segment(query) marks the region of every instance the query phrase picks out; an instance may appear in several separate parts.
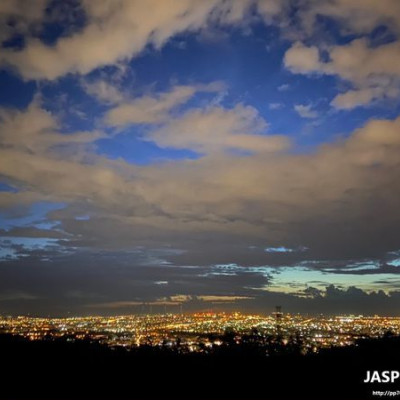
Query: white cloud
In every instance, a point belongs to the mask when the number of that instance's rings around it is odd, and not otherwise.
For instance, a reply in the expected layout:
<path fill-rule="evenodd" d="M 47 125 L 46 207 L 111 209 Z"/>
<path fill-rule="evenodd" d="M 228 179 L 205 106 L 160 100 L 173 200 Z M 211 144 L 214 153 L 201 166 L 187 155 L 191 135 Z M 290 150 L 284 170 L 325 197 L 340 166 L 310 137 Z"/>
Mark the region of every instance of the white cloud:
<path fill-rule="evenodd" d="M 12 38 L 16 35 L 27 35 L 37 30 L 43 19 L 47 0 L 35 0 L 34 2 L 22 0 L 2 0 L 0 3 L 0 43 Z M 14 22 L 9 24 L 11 18 Z"/>
<path fill-rule="evenodd" d="M 288 84 L 281 84 L 283 85 L 278 86 L 277 90 L 283 92 L 281 91 L 286 91 L 290 89 L 290 85 Z"/>
<path fill-rule="evenodd" d="M 0 137 L 1 146 L 28 152 L 40 154 L 51 151 L 54 146 L 61 145 L 90 143 L 104 136 L 101 132 L 96 131 L 92 132 L 75 132 L 72 134 L 64 134 L 59 132 L 57 119 L 48 112 L 41 108 L 39 99 L 37 96 L 25 111 L 0 108 L 0 118 L 1 122 Z"/>
<path fill-rule="evenodd" d="M 104 100 L 115 100 L 115 103 L 124 99 L 120 104 L 108 111 L 105 117 L 107 124 L 114 126 L 122 126 L 132 124 L 154 124 L 161 123 L 172 117 L 171 112 L 177 107 L 184 104 L 197 93 L 201 92 L 216 93 L 217 95 L 211 102 L 212 105 L 219 103 L 225 94 L 225 85 L 221 82 L 215 81 L 208 84 L 200 84 L 189 86 L 174 86 L 168 91 L 155 94 L 146 94 L 130 100 L 126 95 L 125 100 L 122 93 L 106 86 L 103 95 Z M 95 88 L 98 89 L 97 82 Z"/>
<path fill-rule="evenodd" d="M 212 153 L 235 149 L 253 152 L 271 152 L 285 150 L 289 144 L 287 137 L 276 135 L 264 135 L 267 125 L 254 108 L 240 104 L 231 109 L 226 109 L 217 106 L 204 109 L 192 109 L 180 117 L 173 119 L 164 126 L 148 134 L 145 139 L 153 141 L 160 147 L 169 147 L 194 150 L 203 153 Z"/>
<path fill-rule="evenodd" d="M 312 110 L 312 106 L 310 105 L 305 105 L 298 104 L 294 105 L 294 110 L 303 118 L 313 119 L 318 117 L 318 113 L 314 110 Z"/>
<path fill-rule="evenodd" d="M 185 103 L 196 93 L 196 88 L 191 86 L 176 86 L 172 90 L 154 96 L 150 95 L 143 96 L 133 100 L 125 102 L 112 109 L 107 113 L 106 118 L 107 123 L 112 126 L 121 126 L 129 124 L 144 124 L 159 123 L 165 121 L 168 116 L 168 114 L 173 108 Z"/>
<path fill-rule="evenodd" d="M 316 27 L 318 16 L 327 16 L 334 19 L 339 22 L 344 33 L 351 33 L 363 34 L 371 32 L 375 27 L 385 25 L 398 33 L 400 32 L 400 3 L 396 0 L 382 0 L 378 1 L 372 0 L 336 0 L 324 1 L 306 0 L 301 2 L 299 9 L 299 16 L 306 31 L 310 34 Z"/>
<path fill-rule="evenodd" d="M 269 107 L 270 110 L 278 110 L 284 108 L 284 104 L 280 103 L 270 103 L 268 107 Z"/>
<path fill-rule="evenodd" d="M 349 83 L 353 86 L 346 92 L 340 93 L 333 99 L 331 104 L 336 108 L 343 109 L 349 109 L 359 106 L 365 106 L 374 101 L 388 98 L 393 99 L 397 98 L 400 91 L 400 43 L 399 39 L 400 29 L 400 3 L 396 0 L 385 0 L 381 1 L 367 0 L 338 0 L 324 1 L 302 0 L 298 5 L 298 9 L 296 22 L 291 24 L 288 20 L 288 37 L 297 39 L 287 51 L 284 57 L 284 66 L 294 73 L 335 75 Z M 356 34 L 358 38 L 345 45 L 333 45 L 331 41 L 325 42 L 326 35 L 322 34 L 325 27 L 318 16 L 325 16 L 333 19 L 342 35 Z M 373 32 L 377 27 L 386 27 L 388 43 L 385 39 L 381 44 L 373 39 L 369 40 L 364 36 Z M 320 57 L 323 51 L 325 55 L 324 60 Z M 312 44 L 305 45 L 305 41 Z"/>
<path fill-rule="evenodd" d="M 332 101 L 333 106 L 338 109 L 350 109 L 354 108 L 358 106 L 368 105 L 372 100 L 384 97 L 386 91 L 382 88 L 376 87 L 374 88 L 368 88 L 356 90 L 350 90 L 342 94 L 337 95 Z"/>
<path fill-rule="evenodd" d="M 86 74 L 99 67 L 114 64 L 137 55 L 149 44 L 159 49 L 174 35 L 186 31 L 197 31 L 211 23 L 220 24 L 231 24 L 242 23 L 245 15 L 255 0 L 244 0 L 239 2 L 218 0 L 179 0 L 149 0 L 145 2 L 126 0 L 113 0 L 93 1 L 86 0 L 82 2 L 88 22 L 82 31 L 76 32 L 68 36 L 59 38 L 54 46 L 50 46 L 33 37 L 27 37 L 27 45 L 20 51 L 3 49 L 0 59 L 0 63 L 15 67 L 24 79 L 46 79 L 53 80 L 68 73 Z M 259 10 L 267 21 L 270 15 L 280 12 L 280 6 L 271 2 L 260 1 Z M 6 16 L 15 11 L 16 7 L 2 6 Z M 29 13 L 28 17 L 36 17 L 36 13 Z M 39 21 L 43 23 L 44 19 L 39 17 Z M 4 5 L 14 4 L 8 1 Z M 34 11 L 36 7 L 27 7 Z"/>
<path fill-rule="evenodd" d="M 59 39 L 55 46 L 48 46 L 39 40 L 33 38 L 29 40 L 26 47 L 21 51 L 2 51 L 2 61 L 15 66 L 25 79 L 54 79 L 69 72 L 75 72 L 85 74 L 98 67 L 111 64 L 137 54 L 150 42 L 158 48 L 170 37 L 176 33 L 188 29 L 197 29 L 204 23 L 212 9 L 216 6 L 217 1 L 209 0 L 200 3 L 187 0 L 176 2 L 172 0 L 150 0 L 145 3 L 126 0 L 117 0 L 113 1 L 84 1 L 83 4 L 89 21 L 83 31 Z"/>
<path fill-rule="evenodd" d="M 328 50 L 329 60 L 325 62 L 320 61 L 318 50 L 315 46 L 307 47 L 300 43 L 296 43 L 286 52 L 284 60 L 286 68 L 295 73 L 309 74 L 316 73 L 336 76 L 351 83 L 354 87 L 347 92 L 337 95 L 332 102 L 335 107 L 346 109 L 368 104 L 373 100 L 386 97 L 393 98 L 397 97 L 400 90 L 400 41 L 390 43 L 375 47 L 370 47 L 366 39 L 356 39 L 346 45 L 331 46 Z"/>
<path fill-rule="evenodd" d="M 110 104 L 117 104 L 122 102 L 127 98 L 117 86 L 105 80 L 99 80 L 93 81 L 83 80 L 82 85 L 83 89 L 90 95 L 102 102 Z"/>
<path fill-rule="evenodd" d="M 320 72 L 321 68 L 321 63 L 319 59 L 319 51 L 316 46 L 312 46 L 308 47 L 300 42 L 295 42 L 286 52 L 284 58 L 284 63 L 285 67 L 289 69 L 295 73 L 305 73 Z"/>

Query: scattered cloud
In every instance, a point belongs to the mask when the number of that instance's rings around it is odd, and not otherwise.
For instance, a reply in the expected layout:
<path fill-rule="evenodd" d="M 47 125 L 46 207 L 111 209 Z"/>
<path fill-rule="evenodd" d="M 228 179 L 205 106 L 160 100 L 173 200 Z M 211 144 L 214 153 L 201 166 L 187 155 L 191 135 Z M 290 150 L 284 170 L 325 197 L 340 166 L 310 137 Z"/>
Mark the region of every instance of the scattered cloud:
<path fill-rule="evenodd" d="M 336 96 L 332 101 L 332 105 L 340 109 L 348 109 L 369 104 L 373 100 L 398 97 L 400 90 L 400 70 L 398 66 L 400 62 L 400 41 L 393 42 L 374 47 L 370 46 L 366 38 L 352 40 L 349 44 L 333 46 L 327 49 L 329 61 L 322 61 L 319 53 L 319 49 L 315 46 L 306 46 L 301 43 L 297 42 L 286 52 L 284 60 L 285 66 L 294 73 L 307 74 L 319 74 L 334 75 L 350 83 L 353 88 Z M 390 64 L 385 60 L 391 59 Z"/>
<path fill-rule="evenodd" d="M 100 131 L 86 132 L 74 132 L 71 134 L 62 134 L 56 117 L 41 107 L 39 98 L 35 98 L 30 104 L 26 110 L 22 110 L 5 108 L 0 108 L 0 122 L 1 126 L 0 137 L 3 151 L 7 148 L 9 152 L 16 151 L 25 152 L 31 154 L 40 154 L 49 153 L 55 150 L 57 146 L 63 146 L 84 144 L 92 142 L 105 136 Z"/>
<path fill-rule="evenodd" d="M 147 124 L 164 122 L 168 117 L 168 112 L 175 107 L 184 103 L 195 94 L 195 88 L 187 86 L 179 86 L 174 88 L 170 92 L 162 93 L 156 97 L 152 96 L 144 96 L 132 101 L 121 104 L 110 110 L 106 116 L 107 123 L 112 126 L 118 126 L 132 124 Z"/>
<path fill-rule="evenodd" d="M 318 48 L 315 46 L 306 46 L 300 42 L 295 42 L 286 52 L 284 56 L 284 63 L 285 67 L 294 73 L 302 73 L 307 74 L 320 72 L 321 67 L 322 65 L 320 61 L 319 52 Z"/>
<path fill-rule="evenodd" d="M 294 109 L 302 118 L 313 119 L 318 117 L 318 115 L 317 111 L 313 110 L 311 105 L 306 105 L 296 104 L 295 106 L 294 104 Z"/>
<path fill-rule="evenodd" d="M 282 92 L 286 91 L 290 89 L 290 85 L 288 84 L 283 84 L 279 86 L 278 86 L 277 90 L 281 92 Z"/>
<path fill-rule="evenodd" d="M 264 249 L 265 252 L 270 253 L 284 253 L 303 252 L 307 250 L 307 248 L 303 246 L 302 246 L 295 248 L 289 248 L 284 246 L 281 246 L 277 247 L 268 247 Z"/>
<path fill-rule="evenodd" d="M 270 103 L 269 105 L 269 109 L 272 110 L 279 110 L 285 107 L 284 104 L 280 103 Z"/>
<path fill-rule="evenodd" d="M 274 152 L 284 150 L 289 147 L 289 140 L 281 135 L 269 135 L 263 134 L 266 130 L 267 124 L 258 114 L 257 109 L 239 104 L 232 109 L 225 109 L 219 106 L 203 109 L 196 109 L 190 110 L 182 116 L 171 120 L 159 129 L 152 131 L 146 136 L 146 140 L 154 141 L 159 147 L 169 147 L 183 149 L 189 149 L 206 154 L 235 149 L 252 152 Z"/>
<path fill-rule="evenodd" d="M 108 104 L 117 104 L 121 103 L 125 100 L 126 96 L 122 93 L 120 89 L 111 83 L 100 79 L 101 80 L 90 81 L 86 80 L 82 81 L 82 85 L 85 91 L 90 95 L 97 99 L 101 102 Z"/>
<path fill-rule="evenodd" d="M 11 49 L 4 49 L 0 57 L 0 62 L 16 69 L 24 79 L 44 79 L 53 80 L 69 73 L 87 74 L 97 68 L 129 59 L 139 54 L 149 45 L 159 49 L 174 35 L 187 31 L 198 31 L 212 22 L 216 24 L 240 24 L 254 0 L 245 0 L 237 4 L 220 0 L 209 0 L 202 2 L 187 0 L 176 2 L 172 0 L 149 0 L 146 5 L 128 0 L 95 2 L 86 1 L 82 2 L 82 10 L 88 22 L 82 30 L 75 31 L 70 35 L 60 37 L 54 45 L 48 45 L 35 37 L 30 37 L 24 48 L 19 50 Z M 43 23 L 42 12 L 45 2 L 41 1 L 37 7 L 20 7 L 26 11 L 22 13 L 12 1 L 6 1 L 2 8 L 7 16 L 14 14 L 21 15 L 25 21 Z M 258 9 L 266 21 L 280 11 L 280 6 L 259 1 Z M 3 37 L 9 36 L 11 32 L 5 31 Z M 150 14 L 148 10 L 155 11 Z"/>

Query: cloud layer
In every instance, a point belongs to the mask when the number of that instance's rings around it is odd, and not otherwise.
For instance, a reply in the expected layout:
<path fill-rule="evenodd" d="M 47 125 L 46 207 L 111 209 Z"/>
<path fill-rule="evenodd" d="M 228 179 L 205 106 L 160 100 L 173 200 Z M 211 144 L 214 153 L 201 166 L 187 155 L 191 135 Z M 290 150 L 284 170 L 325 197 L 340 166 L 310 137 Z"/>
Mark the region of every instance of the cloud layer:
<path fill-rule="evenodd" d="M 398 303 L 397 280 L 400 243 L 400 122 L 394 104 L 400 93 L 400 6 L 398 0 L 332 0 L 322 1 L 217 0 L 85 1 L 51 6 L 39 0 L 34 8 L 25 1 L 10 0 L 0 3 L 1 67 L 22 86 L 35 85 L 33 98 L 22 105 L 11 98 L 0 107 L 0 215 L 8 225 L 0 231 L 0 301 L 12 310 L 23 310 L 30 301 L 42 310 L 50 297 L 64 313 L 68 305 L 79 309 L 119 309 L 147 302 L 184 303 L 194 308 L 212 304 L 240 304 L 256 310 L 280 301 L 288 307 L 329 311 L 340 308 L 359 310 L 364 303 L 394 309 Z M 206 43 L 218 43 L 224 58 L 242 38 L 246 38 L 245 74 L 239 75 L 237 64 L 226 66 L 231 83 L 214 77 L 212 64 L 200 78 L 181 61 L 188 42 L 197 50 Z M 337 127 L 318 128 L 327 115 L 345 119 L 355 108 L 388 104 L 385 113 L 352 118 L 344 133 Z M 261 43 L 270 61 L 261 72 L 251 64 L 253 43 Z M 314 126 L 319 139 L 312 147 L 297 145 L 308 133 L 299 122 Z M 128 156 L 137 148 L 163 156 L 136 163 Z M 142 58 L 147 84 L 135 81 L 134 61 Z M 323 82 L 333 86 L 315 101 L 308 94 Z M 145 70 L 147 55 L 158 56 L 157 75 Z M 308 78 L 301 100 L 291 97 L 292 91 L 303 83 Z M 162 51 L 173 46 L 182 51 L 169 58 Z M 258 94 L 269 90 L 275 97 L 264 103 Z M 278 62 L 271 53 L 276 41 L 280 45 Z M 279 81 L 271 65 L 276 65 L 285 80 Z M 278 131 L 293 117 L 291 130 Z M 39 204 L 47 210 L 41 213 L 32 209 Z M 270 78 L 276 87 L 262 85 Z M 275 113 L 282 121 L 271 123 Z M 53 94 L 64 84 L 64 93 Z M 232 81 L 241 90 L 231 90 Z"/>

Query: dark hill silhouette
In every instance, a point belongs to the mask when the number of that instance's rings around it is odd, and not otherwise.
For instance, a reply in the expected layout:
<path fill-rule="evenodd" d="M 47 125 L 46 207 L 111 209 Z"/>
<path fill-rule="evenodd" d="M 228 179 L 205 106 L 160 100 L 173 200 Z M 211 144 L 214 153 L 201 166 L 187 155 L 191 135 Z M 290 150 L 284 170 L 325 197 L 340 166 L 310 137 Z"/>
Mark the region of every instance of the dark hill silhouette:
<path fill-rule="evenodd" d="M 146 346 L 128 351 L 124 349 L 111 349 L 105 346 L 85 340 L 76 341 L 58 340 L 29 341 L 17 336 L 0 335 L 1 379 L 0 398 L 9 400 L 36 399 L 179 399 L 244 399 L 331 399 L 356 400 L 373 399 L 372 390 L 390 390 L 397 391 L 400 387 L 400 379 L 398 384 L 363 384 L 367 370 L 400 370 L 400 338 L 388 336 L 378 340 L 364 340 L 355 346 L 325 350 L 317 354 L 301 355 L 294 341 L 289 350 L 283 350 L 269 342 L 259 344 L 251 335 L 240 345 L 226 344 L 207 354 L 198 353 L 182 354 L 176 349 L 147 347 Z M 267 349 L 270 355 L 265 357 Z"/>

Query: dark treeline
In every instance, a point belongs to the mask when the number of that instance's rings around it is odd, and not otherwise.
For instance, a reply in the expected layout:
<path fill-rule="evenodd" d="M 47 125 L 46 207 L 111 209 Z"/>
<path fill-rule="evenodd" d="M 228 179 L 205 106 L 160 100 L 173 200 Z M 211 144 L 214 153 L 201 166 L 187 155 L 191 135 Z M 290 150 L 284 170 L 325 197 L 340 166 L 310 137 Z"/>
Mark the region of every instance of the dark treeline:
<path fill-rule="evenodd" d="M 156 347 L 144 346 L 128 351 L 122 348 L 111 349 L 103 345 L 87 340 L 53 340 L 29 341 L 18 336 L 0 335 L 1 378 L 0 399 L 204 399 L 351 399 L 355 400 L 372 399 L 372 390 L 399 390 L 400 384 L 367 384 L 363 383 L 367 370 L 400 370 L 400 338 L 390 336 L 377 340 L 362 340 L 354 346 L 324 350 L 317 354 L 302 355 L 300 339 L 294 337 L 286 345 L 282 345 L 277 338 L 260 341 L 256 335 L 249 335 L 238 345 L 228 333 L 223 338 L 223 345 L 205 353 L 185 353 L 179 349 L 179 343 L 171 348 L 167 346 Z"/>

